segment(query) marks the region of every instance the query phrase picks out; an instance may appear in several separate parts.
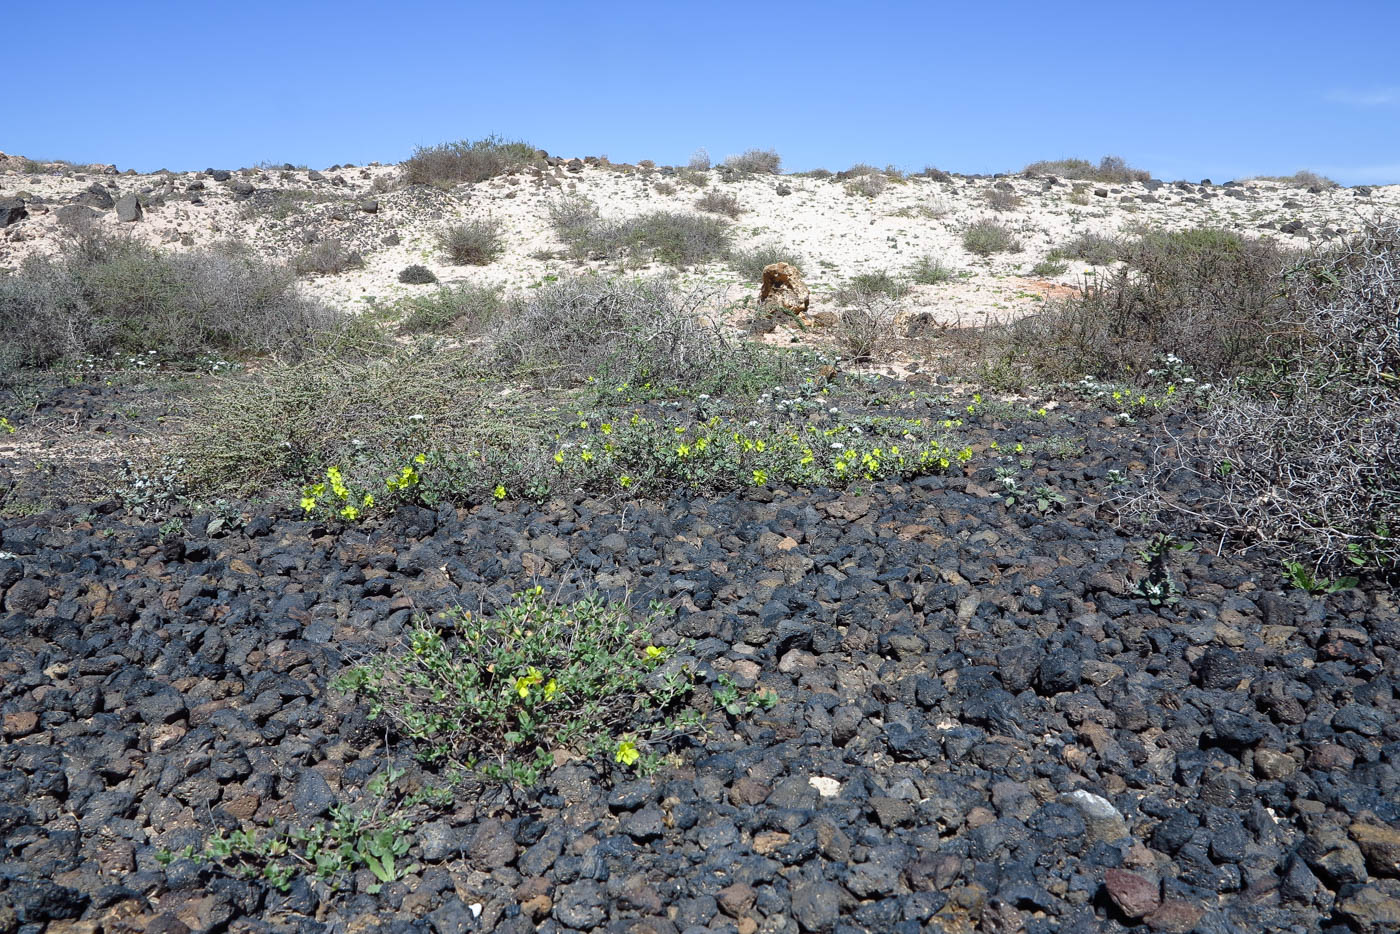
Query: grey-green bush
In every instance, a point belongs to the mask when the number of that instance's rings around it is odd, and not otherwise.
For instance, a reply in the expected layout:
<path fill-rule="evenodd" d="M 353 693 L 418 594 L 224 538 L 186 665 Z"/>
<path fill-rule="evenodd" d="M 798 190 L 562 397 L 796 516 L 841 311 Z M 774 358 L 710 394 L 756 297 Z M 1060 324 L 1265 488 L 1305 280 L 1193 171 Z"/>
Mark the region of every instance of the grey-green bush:
<path fill-rule="evenodd" d="M 437 245 L 452 263 L 458 265 L 488 265 L 495 260 L 504 249 L 504 243 L 499 222 L 492 220 L 478 220 L 450 225 L 437 234 Z"/>
<path fill-rule="evenodd" d="M 537 149 L 525 142 L 504 140 L 496 135 L 475 141 L 463 140 L 416 148 L 412 156 L 401 165 L 405 183 L 451 187 L 459 184 L 479 182 L 538 163 Z"/>
<path fill-rule="evenodd" d="M 273 353 L 297 357 L 340 322 L 338 313 L 297 295 L 290 270 L 264 262 L 249 250 L 229 244 L 187 253 L 166 253 L 133 241 L 90 232 L 69 243 L 55 258 L 30 257 L 17 271 L 0 276 L 0 371 L 21 367 L 40 367 L 87 355 L 148 354 L 167 360 L 188 360 L 212 354 L 225 356 Z"/>
<path fill-rule="evenodd" d="M 399 325 L 400 330 L 409 333 L 440 333 L 448 331 L 474 333 L 497 319 L 504 305 L 500 287 L 463 283 L 438 288 L 428 294 L 402 299 L 397 306 L 402 315 Z"/>
<path fill-rule="evenodd" d="M 656 211 L 620 220 L 605 220 L 599 217 L 594 206 L 582 198 L 564 198 L 550 206 L 550 219 L 556 233 L 577 259 L 599 259 L 622 263 L 641 264 L 653 260 L 676 266 L 691 266 L 718 260 L 727 254 L 731 235 L 727 224 L 718 218 L 664 211 Z"/>
<path fill-rule="evenodd" d="M 728 157 L 725 161 L 725 166 L 737 172 L 748 174 L 779 174 L 781 166 L 781 156 L 774 150 L 749 149 L 740 154 Z"/>
<path fill-rule="evenodd" d="M 964 232 L 962 239 L 964 248 L 970 252 L 984 256 L 999 252 L 1020 252 L 1023 248 L 1021 243 L 1008 228 L 990 219 L 983 219 L 972 223 Z"/>

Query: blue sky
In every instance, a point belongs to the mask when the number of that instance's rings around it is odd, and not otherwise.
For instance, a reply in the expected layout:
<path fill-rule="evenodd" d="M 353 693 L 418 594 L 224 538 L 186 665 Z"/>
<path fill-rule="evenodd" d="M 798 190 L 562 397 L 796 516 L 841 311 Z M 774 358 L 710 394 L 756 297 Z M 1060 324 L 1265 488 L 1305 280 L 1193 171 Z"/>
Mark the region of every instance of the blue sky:
<path fill-rule="evenodd" d="M 108 162 L 141 170 L 236 167 L 264 160 L 310 164 L 401 160 L 417 145 L 497 133 L 564 155 L 606 155 L 615 161 L 683 162 L 701 146 L 717 160 L 749 147 L 776 148 L 787 170 L 842 168 L 859 161 L 916 170 L 930 164 L 959 172 L 1013 171 L 1036 159 L 1117 154 L 1165 179 L 1231 178 L 1314 169 L 1349 184 L 1400 182 L 1400 0 L 1341 2 L 1085 3 L 1004 2 L 812 3 L 770 5 L 722 2 L 492 3 L 416 2 L 63 2 L 15 4 L 4 13 L 7 72 L 6 112 L 0 122 L 0 150 L 32 157 Z"/>

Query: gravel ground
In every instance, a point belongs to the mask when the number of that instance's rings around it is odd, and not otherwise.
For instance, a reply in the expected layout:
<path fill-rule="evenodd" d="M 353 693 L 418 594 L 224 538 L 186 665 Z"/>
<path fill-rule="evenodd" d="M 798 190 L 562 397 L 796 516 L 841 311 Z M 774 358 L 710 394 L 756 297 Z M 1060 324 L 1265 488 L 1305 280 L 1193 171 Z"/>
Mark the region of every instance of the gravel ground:
<path fill-rule="evenodd" d="M 1110 522 L 1115 474 L 1148 464 L 1163 425 L 1117 426 L 1086 409 L 1060 423 L 1085 438 L 1084 453 L 1037 454 L 1022 475 L 1067 497 L 1047 513 L 996 497 L 991 467 L 850 492 L 775 490 L 644 504 L 582 498 L 432 511 L 403 507 L 393 517 L 342 530 L 262 506 L 231 522 L 198 514 L 176 533 L 102 503 L 0 522 L 0 934 L 252 932 L 719 932 L 1384 931 L 1400 926 L 1400 621 L 1391 592 L 1353 589 L 1318 597 L 1287 588 L 1271 554 L 1217 555 L 1214 541 L 1165 556 L 1180 600 L 1157 608 L 1135 593 L 1145 539 Z M 340 804 L 362 807 L 391 763 L 400 788 L 430 787 L 436 778 L 356 700 L 329 687 L 348 660 L 399 642 L 414 615 L 454 605 L 498 607 L 530 585 L 666 602 L 677 611 L 656 641 L 679 647 L 706 683 L 776 691 L 777 705 L 734 716 L 715 706 L 679 764 L 644 779 L 610 759 L 561 761 L 536 788 L 464 785 L 452 801 L 406 803 L 409 873 L 384 885 L 362 868 L 336 889 L 298 874 L 283 890 L 195 858 L 216 830 L 311 824 Z M 1032 442 L 1050 429 L 1035 423 L 976 427 L 977 444 Z"/>

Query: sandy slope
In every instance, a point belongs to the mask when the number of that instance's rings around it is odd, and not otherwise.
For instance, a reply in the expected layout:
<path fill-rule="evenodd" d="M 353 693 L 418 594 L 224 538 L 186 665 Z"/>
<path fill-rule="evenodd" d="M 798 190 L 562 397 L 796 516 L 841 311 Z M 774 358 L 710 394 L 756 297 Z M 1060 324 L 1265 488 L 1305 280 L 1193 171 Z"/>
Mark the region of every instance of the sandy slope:
<path fill-rule="evenodd" d="M 313 181 L 306 169 L 243 169 L 222 183 L 200 173 L 105 174 L 59 166 L 42 173 L 16 171 L 20 161 L 0 155 L 0 197 L 24 198 L 30 216 L 0 232 L 0 268 L 15 267 L 30 253 L 53 251 L 63 232 L 55 210 L 96 183 L 116 198 L 136 191 L 145 205 L 141 221 L 120 225 L 113 210 L 103 210 L 99 222 L 173 249 L 187 249 L 230 238 L 246 241 L 270 257 L 290 259 L 311 240 L 335 237 L 362 250 L 365 269 L 305 280 L 305 291 L 352 310 L 422 290 L 398 283 L 397 273 L 410 262 L 426 265 L 444 281 L 463 280 L 526 288 L 550 275 L 569 275 L 580 265 L 556 255 L 562 246 L 548 225 L 548 205 L 565 194 L 579 194 L 594 202 L 604 217 L 621 217 L 659 209 L 690 211 L 703 190 L 668 176 L 667 171 L 593 164 L 576 173 L 559 166 L 447 191 L 397 188 L 397 166 L 333 167 Z M 876 198 L 851 194 L 840 180 L 757 175 L 726 183 L 712 170 L 709 188 L 733 193 L 746 210 L 733 225 L 740 247 L 779 242 L 797 251 L 814 294 L 814 310 L 831 306 L 831 294 L 850 276 L 879 269 L 900 273 L 924 255 L 939 259 L 963 274 L 949 283 L 915 287 L 903 303 L 908 310 L 931 312 L 939 322 L 969 325 L 1035 308 L 1045 295 L 1078 283 L 1089 266 L 1073 260 L 1065 274 L 1048 280 L 1030 276 L 1030 270 L 1051 248 L 1082 232 L 1113 233 L 1140 223 L 1176 228 L 1213 224 L 1306 246 L 1358 227 L 1365 215 L 1400 208 L 1400 186 L 1374 188 L 1368 196 L 1344 187 L 1315 193 L 1259 180 L 1236 186 L 1105 186 L 1012 176 L 893 180 Z M 451 220 L 487 217 L 501 222 L 507 245 L 505 255 L 488 267 L 451 267 L 434 247 L 435 232 Z M 961 233 L 969 223 L 990 216 L 1014 229 L 1024 245 L 1022 252 L 979 257 L 962 249 Z M 730 303 L 756 293 L 756 286 L 720 263 L 679 274 L 683 282 L 716 287 Z M 983 200 L 996 183 L 1009 184 L 1023 201 L 1020 209 L 997 214 Z M 1305 226 L 1297 235 L 1280 234 L 1276 227 L 1298 220 Z M 254 186 L 253 196 L 241 200 L 232 187 L 241 182 Z M 362 210 L 366 198 L 378 201 L 377 213 Z M 657 191 L 657 183 L 675 184 L 673 195 Z"/>

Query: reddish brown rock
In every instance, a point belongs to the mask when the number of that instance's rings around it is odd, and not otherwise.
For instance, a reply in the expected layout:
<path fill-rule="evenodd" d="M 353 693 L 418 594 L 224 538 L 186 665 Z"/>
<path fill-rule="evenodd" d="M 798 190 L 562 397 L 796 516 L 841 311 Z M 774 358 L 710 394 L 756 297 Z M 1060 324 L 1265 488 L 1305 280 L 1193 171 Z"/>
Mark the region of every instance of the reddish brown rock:
<path fill-rule="evenodd" d="M 1157 910 L 1161 904 L 1160 888 L 1159 884 L 1139 874 L 1116 868 L 1107 870 L 1105 874 L 1105 887 L 1111 899 L 1124 915 L 1131 919 L 1139 919 Z"/>

